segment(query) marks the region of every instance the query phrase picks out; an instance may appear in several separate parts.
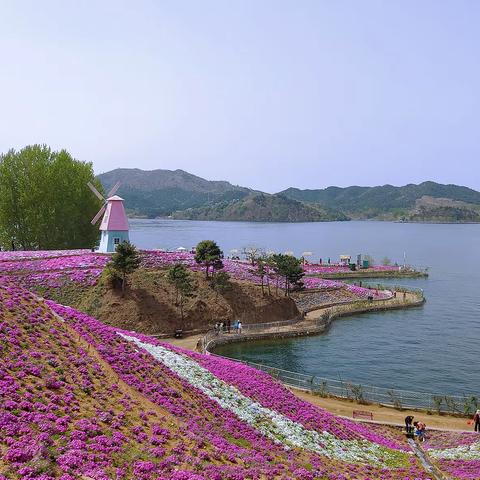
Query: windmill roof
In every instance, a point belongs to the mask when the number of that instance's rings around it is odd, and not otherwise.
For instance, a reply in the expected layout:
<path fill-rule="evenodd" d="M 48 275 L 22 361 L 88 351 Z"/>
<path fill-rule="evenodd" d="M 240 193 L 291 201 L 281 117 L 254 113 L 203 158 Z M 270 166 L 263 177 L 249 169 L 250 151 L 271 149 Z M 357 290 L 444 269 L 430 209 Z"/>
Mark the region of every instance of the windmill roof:
<path fill-rule="evenodd" d="M 117 231 L 128 231 L 129 229 L 128 221 L 121 198 L 117 196 L 114 196 L 107 199 L 107 206 L 100 226 L 100 230 L 104 231 L 108 230 Z"/>

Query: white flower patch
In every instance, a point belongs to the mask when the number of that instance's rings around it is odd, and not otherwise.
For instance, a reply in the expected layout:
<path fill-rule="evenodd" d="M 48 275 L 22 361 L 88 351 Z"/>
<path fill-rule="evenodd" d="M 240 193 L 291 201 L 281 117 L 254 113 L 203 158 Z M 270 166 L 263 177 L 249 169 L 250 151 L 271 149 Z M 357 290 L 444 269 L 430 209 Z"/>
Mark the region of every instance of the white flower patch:
<path fill-rule="evenodd" d="M 456 460 L 480 460 L 480 442 L 477 442 L 470 445 L 466 445 L 460 446 L 454 448 L 442 449 L 434 449 L 428 450 L 428 453 L 431 457 L 439 459 Z"/>
<path fill-rule="evenodd" d="M 395 451 L 366 440 L 340 440 L 327 431 L 319 432 L 307 429 L 302 425 L 273 410 L 267 408 L 244 395 L 236 388 L 219 379 L 192 359 L 163 347 L 142 342 L 137 338 L 118 333 L 122 337 L 142 348 L 182 378 L 201 391 L 211 399 L 215 401 L 223 408 L 228 410 L 272 440 L 281 444 L 286 448 L 296 447 L 309 450 L 333 459 L 384 466 L 396 464 L 403 461 L 407 455 L 403 452 Z"/>

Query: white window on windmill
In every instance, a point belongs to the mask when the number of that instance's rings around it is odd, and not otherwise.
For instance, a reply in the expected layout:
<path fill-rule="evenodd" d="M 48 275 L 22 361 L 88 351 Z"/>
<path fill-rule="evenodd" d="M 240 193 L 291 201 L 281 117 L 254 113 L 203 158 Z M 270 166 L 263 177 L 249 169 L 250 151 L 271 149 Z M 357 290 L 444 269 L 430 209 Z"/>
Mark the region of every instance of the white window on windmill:
<path fill-rule="evenodd" d="M 119 245 L 120 243 L 120 238 L 118 237 L 114 237 L 114 245 Z"/>

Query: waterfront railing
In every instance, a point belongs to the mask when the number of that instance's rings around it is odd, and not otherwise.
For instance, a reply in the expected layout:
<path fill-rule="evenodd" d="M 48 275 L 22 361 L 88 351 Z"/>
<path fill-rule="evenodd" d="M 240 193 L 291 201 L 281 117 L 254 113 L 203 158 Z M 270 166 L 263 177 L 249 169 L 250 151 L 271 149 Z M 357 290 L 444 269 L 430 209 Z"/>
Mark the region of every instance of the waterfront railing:
<path fill-rule="evenodd" d="M 365 385 L 340 379 L 333 379 L 293 372 L 262 364 L 225 357 L 215 354 L 211 354 L 248 365 L 265 372 L 282 383 L 288 386 L 308 391 L 313 394 L 323 397 L 332 397 L 346 399 L 365 405 L 376 404 L 401 409 L 417 409 L 424 410 L 428 413 L 445 413 L 457 415 L 472 415 L 480 405 L 480 396 L 472 394 L 455 395 L 437 394 Z"/>

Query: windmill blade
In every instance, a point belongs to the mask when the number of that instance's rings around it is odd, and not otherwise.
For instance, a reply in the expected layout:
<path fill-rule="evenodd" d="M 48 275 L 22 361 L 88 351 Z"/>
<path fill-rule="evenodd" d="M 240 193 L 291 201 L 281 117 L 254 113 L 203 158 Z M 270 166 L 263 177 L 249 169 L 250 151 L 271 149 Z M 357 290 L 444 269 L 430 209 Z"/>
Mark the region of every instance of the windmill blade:
<path fill-rule="evenodd" d="M 106 206 L 104 205 L 95 216 L 92 220 L 91 223 L 93 225 L 95 225 L 100 218 L 104 213 L 106 209 Z"/>
<path fill-rule="evenodd" d="M 87 182 L 88 187 L 89 187 L 94 194 L 101 200 L 104 202 L 105 202 L 105 199 L 95 187 L 91 182 Z"/>
<path fill-rule="evenodd" d="M 113 187 L 108 194 L 107 197 L 108 198 L 114 195 L 117 191 L 121 184 L 121 183 L 119 180 Z"/>

